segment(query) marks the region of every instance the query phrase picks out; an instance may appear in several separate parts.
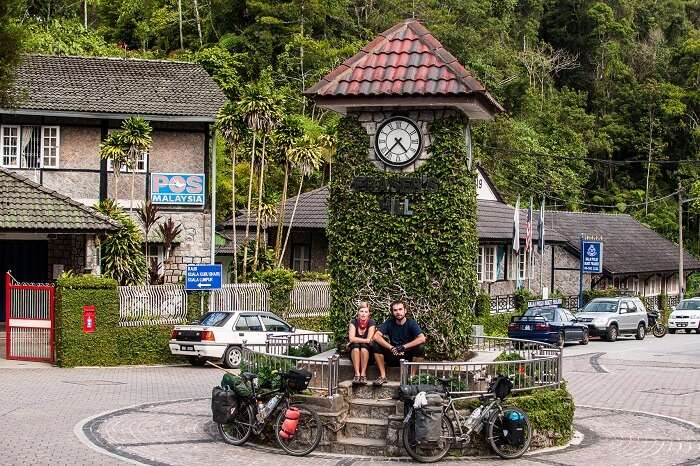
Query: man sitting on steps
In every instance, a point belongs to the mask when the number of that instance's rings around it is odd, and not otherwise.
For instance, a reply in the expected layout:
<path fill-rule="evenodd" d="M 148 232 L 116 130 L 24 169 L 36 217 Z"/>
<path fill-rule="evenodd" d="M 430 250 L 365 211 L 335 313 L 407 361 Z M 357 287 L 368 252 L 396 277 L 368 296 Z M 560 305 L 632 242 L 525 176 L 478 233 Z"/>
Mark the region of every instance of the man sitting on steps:
<path fill-rule="evenodd" d="M 398 300 L 391 303 L 390 308 L 393 316 L 386 320 L 376 331 L 373 338 L 373 353 L 380 375 L 373 385 L 380 386 L 386 383 L 386 376 L 385 361 L 391 366 L 399 366 L 399 358 L 413 362 L 419 362 L 424 360 L 424 344 L 426 339 L 420 327 L 415 320 L 406 318 L 405 304 Z"/>

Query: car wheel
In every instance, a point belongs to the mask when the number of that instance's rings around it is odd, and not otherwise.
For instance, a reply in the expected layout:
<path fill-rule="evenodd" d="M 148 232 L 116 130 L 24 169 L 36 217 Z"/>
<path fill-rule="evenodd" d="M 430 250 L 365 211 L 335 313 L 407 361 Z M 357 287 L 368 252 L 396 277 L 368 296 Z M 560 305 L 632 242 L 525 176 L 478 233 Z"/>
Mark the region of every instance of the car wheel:
<path fill-rule="evenodd" d="M 580 342 L 581 345 L 587 345 L 589 342 L 589 332 L 586 330 L 584 330 L 582 339 Z"/>
<path fill-rule="evenodd" d="M 240 347 L 236 346 L 230 346 L 226 351 L 223 358 L 224 365 L 228 368 L 233 369 L 238 368 L 242 360 L 242 351 Z"/>
<path fill-rule="evenodd" d="M 557 346 L 562 347 L 564 346 L 565 340 L 565 336 L 564 332 L 559 332 L 557 342 Z"/>
<path fill-rule="evenodd" d="M 690 329 L 686 329 L 685 332 L 687 334 L 689 334 L 693 331 Z"/>
<path fill-rule="evenodd" d="M 670 334 L 674 334 L 676 333 L 676 329 L 668 329 L 668 331 Z"/>
<path fill-rule="evenodd" d="M 605 336 L 607 341 L 614 342 L 617 340 L 618 336 L 618 329 L 617 325 L 613 324 L 608 327 L 606 331 L 606 335 Z"/>
<path fill-rule="evenodd" d="M 645 337 L 646 333 L 646 329 L 643 323 L 640 323 L 638 326 L 637 331 L 634 337 L 638 340 L 643 340 Z"/>
<path fill-rule="evenodd" d="M 206 362 L 206 358 L 194 356 L 190 356 L 188 359 L 189 363 L 193 366 L 198 367 L 204 366 Z"/>

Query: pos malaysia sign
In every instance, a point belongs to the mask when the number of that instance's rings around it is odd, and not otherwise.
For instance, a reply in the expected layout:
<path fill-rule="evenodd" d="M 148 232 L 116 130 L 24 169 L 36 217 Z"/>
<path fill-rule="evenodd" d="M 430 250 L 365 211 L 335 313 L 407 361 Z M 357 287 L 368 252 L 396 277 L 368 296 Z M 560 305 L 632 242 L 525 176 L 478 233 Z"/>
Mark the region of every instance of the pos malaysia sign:
<path fill-rule="evenodd" d="M 581 240 L 582 264 L 582 273 L 593 274 L 601 274 L 603 271 L 603 245 L 602 241 L 597 241 Z"/>
<path fill-rule="evenodd" d="M 188 205 L 203 206 L 205 202 L 205 174 L 158 173 L 151 173 L 151 181 L 150 196 L 153 204 L 181 205 Z"/>

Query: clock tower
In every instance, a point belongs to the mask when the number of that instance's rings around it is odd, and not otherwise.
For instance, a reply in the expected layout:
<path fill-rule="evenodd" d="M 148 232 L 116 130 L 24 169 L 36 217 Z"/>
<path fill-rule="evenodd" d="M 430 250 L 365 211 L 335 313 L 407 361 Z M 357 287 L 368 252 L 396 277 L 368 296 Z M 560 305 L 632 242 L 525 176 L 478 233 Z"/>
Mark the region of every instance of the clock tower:
<path fill-rule="evenodd" d="M 305 92 L 319 106 L 343 114 L 338 126 L 338 149 L 334 159 L 328 209 L 329 268 L 332 278 L 331 322 L 338 342 L 345 342 L 349 319 L 355 314 L 357 301 L 368 301 L 375 319 L 383 319 L 389 315 L 389 302 L 400 298 L 425 332 L 429 357 L 458 358 L 468 345 L 471 317 L 478 291 L 475 266 L 478 255 L 478 238 L 476 232 L 476 178 L 471 166 L 470 121 L 492 118 L 503 109 L 478 80 L 458 62 L 419 21 L 407 20 L 387 30 Z"/>

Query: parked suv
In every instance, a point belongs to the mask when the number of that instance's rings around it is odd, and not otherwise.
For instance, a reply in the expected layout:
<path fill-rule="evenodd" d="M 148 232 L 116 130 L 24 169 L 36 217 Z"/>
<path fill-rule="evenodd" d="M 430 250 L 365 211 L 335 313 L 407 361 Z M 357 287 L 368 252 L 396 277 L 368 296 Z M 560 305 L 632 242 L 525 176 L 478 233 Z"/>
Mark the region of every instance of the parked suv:
<path fill-rule="evenodd" d="M 636 297 L 617 297 L 613 298 L 596 298 L 589 302 L 576 316 L 578 322 L 585 323 L 588 327 L 590 336 L 600 336 L 609 341 L 616 341 L 619 335 L 628 334 L 634 334 L 637 340 L 644 339 L 648 322 L 647 311 L 641 300 Z"/>
<path fill-rule="evenodd" d="M 690 333 L 692 330 L 696 330 L 696 333 L 700 333 L 700 298 L 683 299 L 670 315 L 668 321 L 668 329 L 669 333 L 676 333 L 677 330 L 685 330 L 686 333 Z"/>

